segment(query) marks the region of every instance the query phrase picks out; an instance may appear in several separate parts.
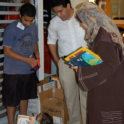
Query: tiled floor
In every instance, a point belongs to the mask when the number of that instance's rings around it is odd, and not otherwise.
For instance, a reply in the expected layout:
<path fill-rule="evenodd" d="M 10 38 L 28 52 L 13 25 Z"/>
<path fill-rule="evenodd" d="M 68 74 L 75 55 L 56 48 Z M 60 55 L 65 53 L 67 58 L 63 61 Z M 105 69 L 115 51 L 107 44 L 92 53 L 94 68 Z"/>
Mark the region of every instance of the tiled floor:
<path fill-rule="evenodd" d="M 2 123 L 3 124 L 8 124 L 8 122 L 6 123 Z M 16 121 L 15 119 L 15 124 L 17 124 Z M 1 124 L 1 123 L 0 123 L 0 124 Z"/>

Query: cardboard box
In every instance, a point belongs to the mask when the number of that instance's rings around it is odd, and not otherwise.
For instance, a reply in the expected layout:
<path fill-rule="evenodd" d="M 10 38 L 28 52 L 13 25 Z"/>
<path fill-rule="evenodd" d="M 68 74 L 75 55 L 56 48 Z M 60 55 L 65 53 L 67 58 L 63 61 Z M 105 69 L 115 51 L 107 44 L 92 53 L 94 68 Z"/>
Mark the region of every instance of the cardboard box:
<path fill-rule="evenodd" d="M 60 83 L 59 79 L 55 78 L 55 80 L 50 77 L 49 77 L 45 79 L 40 81 L 41 82 L 37 85 L 38 91 L 38 93 L 51 89 L 53 90 L 53 95 L 55 93 L 55 89 L 58 88 L 58 89 L 62 88 Z M 48 81 L 51 80 L 51 82 Z"/>
<path fill-rule="evenodd" d="M 40 81 L 37 85 L 37 87 L 47 83 L 49 82 L 50 77 L 49 77 L 45 78 L 45 79 Z"/>
<path fill-rule="evenodd" d="M 58 77 L 50 78 L 52 77 L 49 77 L 45 78 L 46 79 L 39 81 L 41 82 L 37 84 L 38 92 L 38 99 L 33 99 L 29 100 L 28 107 L 28 114 L 31 115 L 33 113 L 35 116 L 41 112 L 46 112 L 50 114 L 53 118 L 54 123 L 57 124 L 66 124 L 66 121 L 67 123 L 69 117 L 68 116 L 67 108 L 65 103 L 63 90 L 62 89 L 61 84 Z M 47 108 L 48 108 L 48 110 L 44 109 Z M 52 82 L 48 82 L 50 81 L 52 80 Z M 52 104 L 52 109 L 51 107 Z"/>
<path fill-rule="evenodd" d="M 46 78 L 45 79 L 40 81 L 41 82 L 37 84 L 38 94 L 38 98 L 34 99 L 29 99 L 28 101 L 28 105 L 27 114 L 30 115 L 34 114 L 34 116 L 37 116 L 40 112 L 40 104 L 39 97 L 39 93 L 45 91 L 49 89 L 52 89 L 53 91 L 53 95 L 55 91 L 55 88 L 61 88 L 61 83 L 60 85 L 59 78 L 58 80 L 56 76 L 56 80 L 53 79 L 51 80 L 51 76 Z M 48 82 L 51 81 L 52 81 L 53 82 Z"/>
<path fill-rule="evenodd" d="M 54 76 L 53 77 L 52 75 L 51 80 L 56 80 L 57 82 L 58 87 L 62 88 L 59 78 L 60 77 Z"/>
<path fill-rule="evenodd" d="M 41 106 L 41 112 L 46 112 L 52 116 L 52 117 L 54 116 L 62 118 L 62 124 L 67 124 L 67 122 L 69 119 L 67 109 L 66 102 L 65 104 L 63 89 L 55 89 L 55 93 L 53 97 L 52 89 L 50 89 L 43 92 L 40 92 L 39 95 Z"/>

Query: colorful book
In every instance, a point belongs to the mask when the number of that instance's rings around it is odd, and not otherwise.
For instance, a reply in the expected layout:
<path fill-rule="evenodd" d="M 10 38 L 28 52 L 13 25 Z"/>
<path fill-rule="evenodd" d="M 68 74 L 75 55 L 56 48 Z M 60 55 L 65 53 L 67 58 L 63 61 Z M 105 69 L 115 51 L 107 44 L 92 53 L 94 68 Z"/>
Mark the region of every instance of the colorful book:
<path fill-rule="evenodd" d="M 17 124 L 35 124 L 35 120 L 36 118 L 32 116 L 32 117 L 24 115 L 18 115 L 17 122 Z"/>
<path fill-rule="evenodd" d="M 68 64 L 72 66 L 92 66 L 100 64 L 103 62 L 99 55 L 98 55 L 92 51 L 85 47 L 82 47 L 80 48 L 69 55 L 65 58 L 65 60 L 67 63 Z"/>

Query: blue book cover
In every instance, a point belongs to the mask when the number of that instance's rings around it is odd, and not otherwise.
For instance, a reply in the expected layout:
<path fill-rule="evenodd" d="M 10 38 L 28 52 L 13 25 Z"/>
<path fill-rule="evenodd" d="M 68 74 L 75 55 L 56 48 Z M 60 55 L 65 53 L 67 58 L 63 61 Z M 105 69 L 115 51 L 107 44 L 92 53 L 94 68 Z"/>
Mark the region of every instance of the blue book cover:
<path fill-rule="evenodd" d="M 66 63 L 72 66 L 93 66 L 99 64 L 101 64 L 103 62 L 99 56 L 87 48 L 85 47 L 83 47 L 79 49 L 71 54 L 64 59 L 68 62 Z"/>

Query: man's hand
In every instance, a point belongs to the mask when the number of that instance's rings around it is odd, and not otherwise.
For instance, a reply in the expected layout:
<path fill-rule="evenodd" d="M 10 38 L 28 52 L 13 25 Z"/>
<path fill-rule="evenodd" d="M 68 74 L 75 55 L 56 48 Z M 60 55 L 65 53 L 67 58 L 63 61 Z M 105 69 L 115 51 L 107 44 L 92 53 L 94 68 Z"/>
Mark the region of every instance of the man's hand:
<path fill-rule="evenodd" d="M 28 58 L 20 55 L 11 50 L 11 48 L 6 46 L 4 46 L 4 54 L 9 57 L 13 59 L 14 59 L 28 63 L 33 69 L 38 63 L 38 60 L 36 60 L 33 58 Z M 39 52 L 37 52 L 37 56 L 39 59 Z"/>
<path fill-rule="evenodd" d="M 57 45 L 51 44 L 48 45 L 50 51 L 55 63 L 56 63 L 57 67 L 58 65 L 59 59 L 57 55 L 56 46 Z"/>
<path fill-rule="evenodd" d="M 27 63 L 33 68 L 38 64 L 38 60 L 37 60 L 33 58 L 27 58 Z"/>
<path fill-rule="evenodd" d="M 72 66 L 71 68 L 75 70 L 77 73 L 78 67 L 79 66 Z"/>
<path fill-rule="evenodd" d="M 59 60 L 61 60 L 57 58 L 55 61 L 55 62 L 58 67 Z"/>

